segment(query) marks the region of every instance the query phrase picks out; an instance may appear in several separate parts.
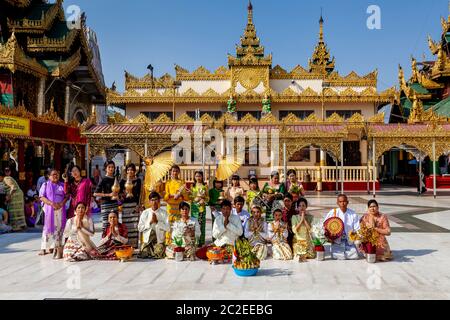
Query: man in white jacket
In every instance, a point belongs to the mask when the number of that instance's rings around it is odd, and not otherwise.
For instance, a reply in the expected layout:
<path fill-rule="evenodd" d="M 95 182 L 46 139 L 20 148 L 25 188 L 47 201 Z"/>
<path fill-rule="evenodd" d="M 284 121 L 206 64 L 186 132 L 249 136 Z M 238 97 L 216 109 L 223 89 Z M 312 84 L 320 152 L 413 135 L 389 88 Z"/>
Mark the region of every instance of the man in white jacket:
<path fill-rule="evenodd" d="M 221 214 L 217 216 L 214 222 L 213 229 L 213 236 L 216 240 L 215 239 L 214 245 L 221 247 L 228 245 L 233 247 L 236 239 L 240 237 L 243 233 L 242 223 L 240 217 L 236 215 L 231 214 L 232 206 L 230 200 L 223 200 L 221 206 Z"/>
<path fill-rule="evenodd" d="M 334 217 L 338 217 L 343 221 L 344 225 L 344 232 L 342 236 L 338 239 L 334 241 L 331 246 L 331 253 L 332 259 L 341 260 L 355 260 L 359 259 L 359 254 L 357 249 L 354 244 L 348 238 L 349 233 L 353 230 L 356 231 L 360 228 L 358 215 L 353 210 L 348 208 L 348 204 L 349 202 L 347 196 L 343 194 L 338 196 L 337 201 L 338 208 L 330 210 L 326 217 L 324 221 L 330 218 Z"/>
<path fill-rule="evenodd" d="M 141 248 L 139 258 L 151 258 L 160 259 L 164 258 L 165 248 L 165 233 L 171 229 L 166 211 L 160 208 L 160 202 L 161 196 L 156 192 L 152 192 L 149 197 L 150 203 L 150 207 L 142 212 L 137 229 L 142 233 L 142 241 L 140 248 Z"/>

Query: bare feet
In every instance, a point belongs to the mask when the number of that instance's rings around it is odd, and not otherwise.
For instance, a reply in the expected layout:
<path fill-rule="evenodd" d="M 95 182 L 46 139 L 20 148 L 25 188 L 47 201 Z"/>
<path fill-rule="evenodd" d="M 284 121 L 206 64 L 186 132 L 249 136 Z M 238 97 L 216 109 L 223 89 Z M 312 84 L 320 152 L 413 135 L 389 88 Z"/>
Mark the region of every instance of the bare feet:
<path fill-rule="evenodd" d="M 49 253 L 52 254 L 54 253 L 54 249 L 52 248 L 53 249 L 49 249 Z"/>
<path fill-rule="evenodd" d="M 38 254 L 39 256 L 43 256 L 46 255 L 46 251 L 44 250 L 40 250 Z"/>

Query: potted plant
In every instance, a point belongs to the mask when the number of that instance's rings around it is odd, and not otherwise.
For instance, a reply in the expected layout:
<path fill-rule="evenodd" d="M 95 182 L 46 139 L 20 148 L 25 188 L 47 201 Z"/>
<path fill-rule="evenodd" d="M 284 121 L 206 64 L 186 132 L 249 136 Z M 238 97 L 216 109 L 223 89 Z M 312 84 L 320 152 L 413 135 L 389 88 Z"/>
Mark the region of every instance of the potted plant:
<path fill-rule="evenodd" d="M 175 255 L 175 261 L 180 262 L 184 260 L 184 255 L 185 249 L 183 246 L 183 238 L 181 237 L 175 237 L 174 236 L 173 241 L 175 245 L 174 251 Z"/>
<path fill-rule="evenodd" d="M 314 245 L 314 249 L 316 253 L 316 257 L 317 261 L 323 261 L 325 258 L 325 249 L 324 245 L 327 240 L 325 236 L 325 232 L 322 223 L 318 223 L 314 225 L 313 225 L 311 230 L 312 240 Z"/>

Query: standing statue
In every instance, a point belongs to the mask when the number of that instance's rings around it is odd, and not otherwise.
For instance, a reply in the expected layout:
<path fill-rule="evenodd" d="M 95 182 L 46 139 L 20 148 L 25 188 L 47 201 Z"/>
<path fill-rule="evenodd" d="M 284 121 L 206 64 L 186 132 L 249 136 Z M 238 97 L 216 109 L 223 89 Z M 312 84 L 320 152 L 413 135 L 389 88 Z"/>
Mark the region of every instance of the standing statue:
<path fill-rule="evenodd" d="M 235 113 L 236 111 L 236 99 L 235 101 L 233 97 L 232 94 L 227 102 L 227 111 L 230 113 Z"/>
<path fill-rule="evenodd" d="M 265 97 L 262 101 L 262 110 L 263 114 L 271 113 L 271 101 L 268 95 L 265 95 Z"/>

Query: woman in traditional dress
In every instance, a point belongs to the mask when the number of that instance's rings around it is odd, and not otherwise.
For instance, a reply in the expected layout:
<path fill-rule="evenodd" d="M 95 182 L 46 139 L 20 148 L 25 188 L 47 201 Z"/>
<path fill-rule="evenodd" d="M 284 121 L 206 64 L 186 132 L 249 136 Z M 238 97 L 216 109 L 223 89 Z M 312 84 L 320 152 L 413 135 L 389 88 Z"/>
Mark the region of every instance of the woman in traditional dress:
<path fill-rule="evenodd" d="M 136 249 L 138 248 L 138 238 L 139 234 L 138 230 L 139 216 L 139 206 L 138 208 L 141 192 L 141 181 L 136 175 L 136 166 L 133 164 L 127 164 L 126 169 L 127 179 L 122 179 L 120 182 L 120 195 L 122 202 L 122 217 L 121 222 L 127 226 L 128 232 L 128 244 L 132 246 Z M 129 182 L 132 186 L 131 192 L 129 195 L 126 187 Z"/>
<path fill-rule="evenodd" d="M 110 212 L 118 209 L 118 200 L 117 202 L 118 195 L 112 191 L 113 186 L 115 182 L 115 176 L 114 178 L 115 168 L 115 163 L 112 161 L 108 161 L 106 164 L 106 174 L 97 187 L 94 193 L 94 197 L 101 197 L 101 205 L 102 227 L 102 232 L 105 232 L 109 224 L 108 221 L 109 214 Z"/>
<path fill-rule="evenodd" d="M 205 243 L 206 225 L 206 205 L 208 201 L 208 193 L 207 187 L 204 181 L 204 176 L 202 171 L 195 171 L 195 179 L 196 183 L 191 189 L 191 198 L 192 202 L 191 206 L 192 210 L 192 217 L 196 218 L 200 226 L 201 234 L 198 242 L 198 246 L 202 247 Z"/>
<path fill-rule="evenodd" d="M 298 203 L 300 214 L 292 216 L 291 220 L 292 228 L 294 234 L 293 243 L 293 248 L 294 258 L 297 258 L 302 261 L 306 259 L 313 259 L 317 256 L 314 249 L 314 245 L 312 241 L 311 231 L 311 227 L 316 221 L 315 217 L 307 213 L 307 209 L 308 203 L 306 199 L 300 198 Z"/>
<path fill-rule="evenodd" d="M 102 238 L 97 249 L 98 255 L 92 258 L 99 260 L 118 260 L 115 253 L 116 248 L 128 243 L 128 233 L 127 229 L 125 225 L 119 222 L 118 217 L 118 211 L 111 211 L 108 216 L 108 225 L 102 235 Z"/>
<path fill-rule="evenodd" d="M 65 227 L 63 238 L 67 240 L 64 246 L 63 254 L 64 260 L 71 262 L 90 260 L 95 251 L 96 247 L 91 240 L 90 237 L 94 236 L 95 230 L 93 220 L 87 213 L 86 206 L 83 202 L 79 202 L 75 207 L 75 216 L 68 220 Z"/>
<path fill-rule="evenodd" d="M 253 247 L 253 251 L 260 260 L 266 259 L 268 251 L 267 242 L 268 235 L 267 230 L 267 223 L 265 223 L 262 217 L 262 208 L 258 206 L 253 206 L 251 210 L 252 213 L 245 226 L 244 235 L 249 241 Z"/>
<path fill-rule="evenodd" d="M 66 214 L 65 205 L 68 199 L 68 195 L 65 194 L 64 189 L 64 184 L 59 181 L 60 176 L 57 170 L 54 169 L 50 171 L 49 180 L 42 185 L 40 191 L 40 199 L 44 204 L 43 211 L 44 209 L 44 225 L 41 243 L 41 250 L 38 255 L 45 255 L 50 250 L 56 249 L 55 251 L 55 258 L 59 259 L 63 259 L 63 236 L 66 220 Z"/>
<path fill-rule="evenodd" d="M 240 179 L 239 175 L 233 175 L 232 178 L 231 182 L 231 186 L 227 188 L 225 195 L 226 198 L 232 203 L 234 203 L 234 199 L 238 196 L 244 197 L 244 193 L 245 193 L 244 189 L 240 186 Z"/>
<path fill-rule="evenodd" d="M 21 231 L 27 227 L 26 222 L 25 213 L 24 196 L 22 191 L 14 178 L 7 176 L 0 170 L 0 183 L 3 182 L 6 195 L 5 200 L 7 204 L 7 210 L 9 214 L 9 224 L 12 228 L 12 231 Z"/>
<path fill-rule="evenodd" d="M 167 204 L 167 211 L 169 218 L 169 224 L 172 226 L 174 222 L 179 220 L 181 216 L 179 207 L 181 202 L 188 201 L 188 195 L 187 195 L 184 181 L 179 178 L 180 174 L 180 170 L 179 166 L 175 165 L 170 169 L 171 179 L 166 182 L 164 199 Z M 171 241 L 170 231 L 166 235 L 166 244 L 169 244 Z"/>
<path fill-rule="evenodd" d="M 296 172 L 294 169 L 290 169 L 289 171 L 288 169 L 287 175 L 288 179 L 286 183 L 286 188 L 287 192 L 291 194 L 293 197 L 293 202 L 297 202 L 300 197 L 304 197 L 305 195 L 305 191 L 301 182 L 298 181 Z"/>
<path fill-rule="evenodd" d="M 256 177 L 251 177 L 249 181 L 249 189 L 247 192 L 246 202 L 248 211 L 251 211 L 251 207 L 253 206 L 253 200 L 258 196 L 260 192 L 258 184 L 258 181 Z"/>
<path fill-rule="evenodd" d="M 280 183 L 280 179 L 278 171 L 273 171 L 269 182 L 266 182 L 263 188 L 263 197 L 265 201 L 266 211 L 266 222 L 270 222 L 273 221 L 273 215 L 272 213 L 274 209 L 283 209 L 283 204 L 278 203 L 283 199 L 285 191 L 285 185 L 282 183 Z"/>
<path fill-rule="evenodd" d="M 282 210 L 282 221 L 286 223 L 288 227 L 288 236 L 287 240 L 288 244 L 292 247 L 292 245 L 294 234 L 292 230 L 292 218 L 294 215 L 298 215 L 298 209 L 297 211 L 298 202 L 296 203 L 293 202 L 293 198 L 291 194 L 287 192 L 284 196 L 284 207 Z"/>
<path fill-rule="evenodd" d="M 184 258 L 189 260 L 194 261 L 195 259 L 197 244 L 197 239 L 200 237 L 201 233 L 200 227 L 198 221 L 194 218 L 190 218 L 190 207 L 188 203 L 182 202 L 179 207 L 181 214 L 181 218 L 173 223 L 172 234 L 172 241 L 170 245 L 166 247 L 166 257 L 169 259 L 175 259 L 175 251 L 177 239 L 182 239 L 184 250 Z"/>
<path fill-rule="evenodd" d="M 276 209 L 274 212 L 274 221 L 268 224 L 268 238 L 272 245 L 272 250 L 273 258 L 277 260 L 289 260 L 293 259 L 293 254 L 291 249 L 287 241 L 288 237 L 288 224 L 282 221 L 282 210 Z"/>
<path fill-rule="evenodd" d="M 389 244 L 386 238 L 388 236 L 390 236 L 391 232 L 389 221 L 387 215 L 380 213 L 379 208 L 378 202 L 375 200 L 370 200 L 368 203 L 368 212 L 360 219 L 360 224 L 364 225 L 369 228 L 374 229 L 378 234 L 378 242 L 376 248 L 376 257 L 378 261 L 390 261 L 393 257 Z"/>
<path fill-rule="evenodd" d="M 223 187 L 223 181 L 222 181 L 215 179 L 213 182 L 213 186 L 214 187 L 209 190 L 209 205 L 211 210 L 211 214 L 212 226 L 214 226 L 214 221 L 216 217 L 216 216 L 220 214 L 221 206 L 221 202 L 225 199 Z M 212 238 L 212 242 L 216 239 Z"/>
<path fill-rule="evenodd" d="M 70 197 L 70 205 L 67 214 L 67 219 L 74 217 L 75 209 L 77 204 L 81 202 L 86 204 L 85 209 L 86 210 L 85 214 L 90 214 L 90 207 L 92 195 L 92 183 L 90 179 L 84 178 L 81 175 L 81 168 L 76 165 L 72 167 L 70 172 L 71 176 L 67 175 L 65 178 L 65 191 Z"/>

